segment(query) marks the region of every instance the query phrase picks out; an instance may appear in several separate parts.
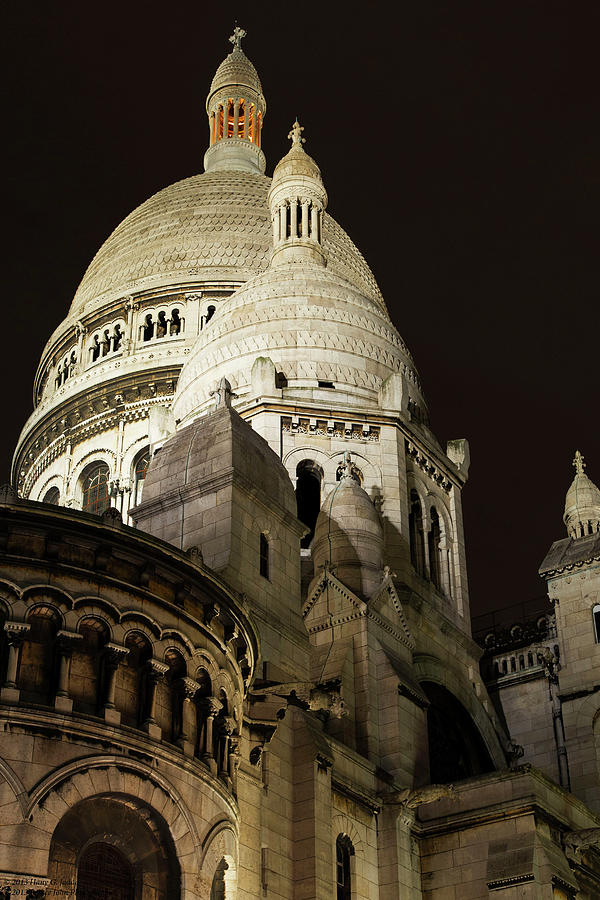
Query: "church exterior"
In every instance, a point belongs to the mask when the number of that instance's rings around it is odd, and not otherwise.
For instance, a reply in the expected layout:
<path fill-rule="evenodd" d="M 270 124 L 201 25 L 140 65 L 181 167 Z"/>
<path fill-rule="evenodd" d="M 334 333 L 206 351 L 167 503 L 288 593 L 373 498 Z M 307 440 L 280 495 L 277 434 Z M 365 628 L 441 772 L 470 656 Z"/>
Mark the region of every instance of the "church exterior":
<path fill-rule="evenodd" d="M 0 614 L 4 635 L 0 650 L 0 895 L 38 900 L 56 896 L 113 900 L 260 900 L 351 900 L 600 897 L 600 492 L 586 475 L 580 453 L 564 510 L 568 537 L 553 544 L 541 568 L 551 601 L 535 632 L 514 630 L 502 644 L 493 632 L 484 636 L 485 656 L 471 634 L 461 501 L 470 463 L 465 439 L 441 446 L 432 432 L 418 373 L 366 262 L 342 228 L 327 214 L 326 188 L 295 121 L 289 150 L 268 179 L 260 140 L 267 108 L 257 71 L 241 49 L 242 29 L 235 28 L 232 51 L 217 69 L 206 103 L 210 134 L 204 173 L 165 188 L 128 216 L 102 246 L 83 278 L 68 315 L 44 349 L 35 381 L 35 407 L 15 448 L 13 486 L 0 493 Z"/>

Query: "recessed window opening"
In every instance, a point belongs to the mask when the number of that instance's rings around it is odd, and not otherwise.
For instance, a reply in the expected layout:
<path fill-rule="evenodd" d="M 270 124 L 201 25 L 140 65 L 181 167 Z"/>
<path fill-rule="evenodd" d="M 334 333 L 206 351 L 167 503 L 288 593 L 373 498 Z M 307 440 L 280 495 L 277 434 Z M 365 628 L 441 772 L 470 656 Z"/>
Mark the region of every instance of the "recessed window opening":
<path fill-rule="evenodd" d="M 45 494 L 42 502 L 53 505 L 59 505 L 60 493 L 58 488 L 54 486 L 49 489 Z"/>
<path fill-rule="evenodd" d="M 318 380 L 318 387 L 320 388 L 331 389 L 335 389 L 335 384 L 331 381 Z"/>
<path fill-rule="evenodd" d="M 600 604 L 597 604 L 592 608 L 594 625 L 595 639 L 596 643 L 600 644 Z"/>
<path fill-rule="evenodd" d="M 337 900 L 351 900 L 352 893 L 350 856 L 354 855 L 354 849 L 348 835 L 339 835 L 336 840 L 336 896 Z"/>
<path fill-rule="evenodd" d="M 416 490 L 412 489 L 410 495 L 409 531 L 410 539 L 410 547 L 411 561 L 413 566 L 419 575 L 423 576 L 425 565 L 424 540 L 422 514 L 422 509 L 420 500 Z"/>
<path fill-rule="evenodd" d="M 430 573 L 431 581 L 438 590 L 441 588 L 441 575 L 440 552 L 441 532 L 440 528 L 439 515 L 433 506 L 430 511 L 431 527 L 428 535 L 429 551 Z"/>
<path fill-rule="evenodd" d="M 77 871 L 77 900 L 88 900 L 93 897 L 111 898 L 111 900 L 131 900 L 134 896 L 134 877 L 132 867 L 120 851 L 110 844 L 98 842 L 93 844 L 85 850 L 80 859 Z"/>
<path fill-rule="evenodd" d="M 267 536 L 263 533 L 260 534 L 259 565 L 260 575 L 269 580 L 269 542 Z"/>
<path fill-rule="evenodd" d="M 106 464 L 100 463 L 89 469 L 83 480 L 82 486 L 83 488 L 82 509 L 93 514 L 100 515 L 109 507 L 110 501 L 108 485 L 109 477 L 109 469 Z"/>
<path fill-rule="evenodd" d="M 301 539 L 301 548 L 308 548 L 312 541 L 321 503 L 321 494 L 322 472 L 318 466 L 311 460 L 304 460 L 296 467 L 296 486 L 297 518 L 310 529 L 309 533 Z"/>

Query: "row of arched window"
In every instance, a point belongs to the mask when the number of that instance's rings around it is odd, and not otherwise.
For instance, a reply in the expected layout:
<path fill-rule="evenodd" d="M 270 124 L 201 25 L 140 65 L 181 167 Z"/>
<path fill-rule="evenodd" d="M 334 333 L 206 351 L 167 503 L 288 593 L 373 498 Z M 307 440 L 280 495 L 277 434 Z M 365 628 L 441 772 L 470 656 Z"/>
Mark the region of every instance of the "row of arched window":
<path fill-rule="evenodd" d="M 103 462 L 96 462 L 87 467 L 80 478 L 81 508 L 87 512 L 100 515 L 107 510 L 110 505 L 110 471 L 108 465 Z M 131 506 L 135 506 L 141 502 L 142 489 L 150 460 L 149 450 L 145 449 L 137 457 L 133 465 L 132 491 Z M 58 487 L 52 485 L 41 498 L 44 503 L 55 505 L 60 505 L 60 491 Z"/>
<path fill-rule="evenodd" d="M 42 603 L 32 609 L 26 620 L 29 629 L 19 640 L 18 661 L 14 675 L 8 672 L 8 653 L 4 632 L 0 646 L 2 673 L 20 693 L 20 703 L 42 706 L 54 706 L 58 697 L 67 697 L 72 703 L 73 712 L 102 717 L 106 709 L 117 709 L 122 725 L 140 729 L 152 724 L 159 726 L 162 739 L 179 744 L 184 741 L 191 745 L 193 755 L 205 762 L 218 773 L 233 779 L 233 765 L 230 759 L 231 737 L 236 728 L 227 694 L 222 688 L 213 697 L 213 685 L 207 668 L 197 667 L 192 678 L 188 677 L 186 661 L 180 651 L 173 647 L 168 649 L 160 663 L 153 659 L 151 645 L 145 634 L 134 630 L 128 633 L 122 648 L 111 643 L 108 626 L 98 617 L 86 616 L 80 621 L 76 635 L 67 636 L 60 630 L 61 616 L 53 606 Z"/>
<path fill-rule="evenodd" d="M 260 110 L 257 110 L 254 103 L 248 103 L 243 99 L 236 100 L 229 98 L 220 103 L 210 118 L 210 138 L 211 145 L 220 140 L 230 138 L 246 139 L 254 143 L 260 148 L 261 142 L 262 117 Z"/>
<path fill-rule="evenodd" d="M 420 576 L 431 581 L 435 588 L 447 596 L 452 597 L 452 584 L 450 548 L 442 545 L 442 525 L 439 514 L 435 506 L 431 506 L 429 513 L 429 529 L 425 531 L 422 503 L 416 490 L 412 489 L 410 493 L 409 524 L 410 555 L 413 567 Z M 448 540 L 443 543 L 448 544 Z"/>

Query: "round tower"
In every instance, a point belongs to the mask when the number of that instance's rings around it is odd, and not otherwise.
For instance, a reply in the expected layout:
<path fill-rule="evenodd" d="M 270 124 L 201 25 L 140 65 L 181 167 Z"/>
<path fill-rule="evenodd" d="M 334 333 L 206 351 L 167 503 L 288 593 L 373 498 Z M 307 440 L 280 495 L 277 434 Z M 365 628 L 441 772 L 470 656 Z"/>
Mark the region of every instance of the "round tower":
<path fill-rule="evenodd" d="M 241 49 L 241 40 L 247 33 L 237 26 L 229 39 L 233 46 L 233 50 L 220 65 L 213 79 L 206 103 L 206 109 L 209 121 L 209 147 L 204 156 L 205 171 L 246 171 L 264 175 L 266 164 L 265 157 L 261 149 L 261 134 L 266 108 L 266 102 L 262 92 L 261 82 L 254 66 Z"/>
<path fill-rule="evenodd" d="M 569 536 L 576 539 L 600 531 L 600 491 L 585 473 L 585 464 L 583 455 L 577 450 L 573 462 L 576 473 L 573 481 L 566 495 L 565 503 L 564 520 Z"/>

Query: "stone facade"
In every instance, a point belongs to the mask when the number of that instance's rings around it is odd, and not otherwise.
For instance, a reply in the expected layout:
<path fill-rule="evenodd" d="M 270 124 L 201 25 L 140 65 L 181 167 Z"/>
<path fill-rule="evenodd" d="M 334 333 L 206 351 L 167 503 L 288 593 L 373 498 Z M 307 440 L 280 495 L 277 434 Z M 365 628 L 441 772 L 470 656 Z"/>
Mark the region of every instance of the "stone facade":
<path fill-rule="evenodd" d="M 598 632 L 587 633 L 598 599 L 598 540 L 594 492 L 580 472 L 566 512 L 570 538 L 553 547 L 542 568 L 557 610 L 528 665 L 502 660 L 492 680 L 479 667 L 482 651 L 471 634 L 461 496 L 470 469 L 468 443 L 457 439 L 442 448 L 432 431 L 417 370 L 363 258 L 330 217 L 320 169 L 303 148 L 302 127 L 294 122 L 291 148 L 268 180 L 260 144 L 266 105 L 258 75 L 241 48 L 242 30 L 235 28 L 232 51 L 217 71 L 207 102 L 210 135 L 204 174 L 162 191 L 125 219 L 93 260 L 65 321 L 45 349 L 36 383 L 36 408 L 15 451 L 14 485 L 1 493 L 0 611 L 5 639 L 0 649 L 0 893 L 37 900 L 54 895 L 152 900 L 259 900 L 359 900 L 565 897 L 589 900 L 600 895 L 598 760 Z M 556 742 L 560 712 L 565 740 Z M 547 645 L 553 627 L 559 649 Z"/>

